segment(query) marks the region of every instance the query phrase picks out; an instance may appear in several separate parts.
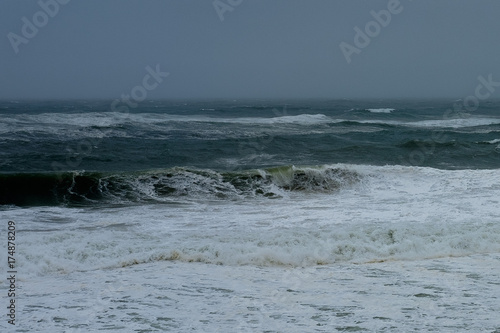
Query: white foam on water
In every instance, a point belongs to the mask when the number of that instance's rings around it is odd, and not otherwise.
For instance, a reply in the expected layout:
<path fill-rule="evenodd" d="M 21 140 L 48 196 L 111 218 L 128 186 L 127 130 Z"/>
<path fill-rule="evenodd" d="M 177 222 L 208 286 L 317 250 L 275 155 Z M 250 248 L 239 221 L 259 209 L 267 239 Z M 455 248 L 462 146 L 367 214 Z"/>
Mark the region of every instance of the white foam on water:
<path fill-rule="evenodd" d="M 406 123 L 411 126 L 426 127 L 437 127 L 460 128 L 471 127 L 491 125 L 496 124 L 500 124 L 500 119 L 496 118 L 456 118 L 458 119 L 429 120 Z"/>
<path fill-rule="evenodd" d="M 500 256 L 491 254 L 466 257 L 355 265 L 347 264 L 303 268 L 209 265 L 197 263 L 159 262 L 133 266 L 112 270 L 98 270 L 82 273 L 77 272 L 48 278 L 23 280 L 23 299 L 18 308 L 19 327 L 29 331 L 50 331 L 83 332 L 103 330 L 156 330 L 176 332 L 257 332 L 270 331 L 283 332 L 388 331 L 493 332 L 500 324 L 497 314 L 500 307 L 497 300 Z"/>
<path fill-rule="evenodd" d="M 412 127 L 429 128 L 451 128 L 456 129 L 491 125 L 500 124 L 500 119 L 496 118 L 457 118 L 455 119 L 450 119 L 426 120 L 409 122 L 405 121 L 387 120 L 360 120 L 352 121 L 364 124 L 377 124 L 400 125 Z M 496 132 L 491 130 L 483 131 L 479 130 L 477 133 L 485 133 Z"/>
<path fill-rule="evenodd" d="M 316 192 L 295 190 L 291 192 L 275 189 L 282 196 L 274 199 L 259 197 L 242 199 L 238 196 L 212 201 L 209 196 L 190 197 L 183 201 L 182 196 L 165 200 L 165 205 L 148 205 L 96 210 L 60 208 L 33 208 L 3 212 L 19 222 L 19 228 L 30 230 L 24 234 L 25 247 L 20 252 L 25 273 L 35 275 L 109 268 L 165 260 L 231 265 L 291 266 L 396 260 L 410 260 L 439 257 L 459 256 L 500 251 L 500 212 L 498 208 L 500 189 L 500 170 L 462 170 L 454 171 L 425 168 L 389 166 L 384 167 L 336 165 L 332 166 L 356 171 L 363 177 L 360 183 L 349 184 L 332 192 Z M 50 232 L 36 231 L 47 228 Z"/>
<path fill-rule="evenodd" d="M 84 112 L 82 113 L 61 114 L 59 113 L 25 114 L 9 116 L 4 119 L 11 127 L 18 125 L 18 127 L 29 125 L 34 126 L 47 126 L 70 125 L 80 127 L 100 126 L 105 127 L 123 124 L 128 122 L 152 124 L 174 121 L 181 122 L 200 122 L 233 123 L 265 124 L 282 123 L 297 123 L 310 124 L 319 123 L 333 120 L 322 114 L 304 114 L 292 116 L 266 117 L 253 117 L 223 118 L 198 115 L 176 115 L 160 113 L 133 113 L 111 112 Z"/>
<path fill-rule="evenodd" d="M 346 165 L 328 166 L 352 170 L 361 175 L 361 181 L 333 192 L 323 193 L 293 191 L 280 198 L 265 198 L 216 200 L 179 198 L 162 204 L 99 208 L 37 207 L 23 209 L 12 207 L 1 211 L 2 218 L 16 221 L 18 233 L 16 256 L 21 299 L 18 315 L 25 330 L 80 332 L 107 329 L 123 330 L 150 329 L 178 332 L 191 331 L 274 331 L 303 332 L 344 330 L 453 331 L 494 331 L 500 324 L 496 314 L 500 309 L 497 299 L 500 256 L 500 170 L 441 170 L 415 167 Z M 6 279 L 1 279 L 0 289 L 6 290 Z M 3 250 L 0 261 L 7 261 Z"/>
<path fill-rule="evenodd" d="M 392 108 L 376 108 L 374 109 L 367 109 L 367 111 L 374 113 L 391 113 L 396 110 Z"/>
<path fill-rule="evenodd" d="M 296 134 L 327 133 L 372 132 L 382 130 L 375 125 L 383 124 L 424 128 L 450 128 L 457 129 L 500 124 L 500 119 L 496 118 L 474 117 L 465 118 L 429 120 L 411 122 L 391 120 L 351 120 L 327 116 L 323 114 L 303 114 L 291 116 L 222 118 L 202 115 L 175 115 L 159 113 L 84 112 L 69 114 L 52 113 L 11 115 L 3 118 L 0 127 L 0 134 L 15 133 L 24 134 L 28 140 L 34 135 L 45 133 L 70 139 L 75 139 L 83 137 L 97 139 L 107 137 L 120 137 L 125 138 L 137 136 L 128 132 L 125 126 L 132 123 L 136 130 L 151 133 L 151 138 L 162 140 L 168 139 L 179 130 L 177 123 L 189 123 L 189 128 L 195 131 L 200 138 L 207 139 L 221 136 L 230 137 L 244 137 L 250 133 L 256 133 L 254 128 L 248 133 L 243 129 L 236 131 L 230 127 L 219 128 L 221 124 L 262 125 L 262 132 L 274 134 L 284 132 Z M 392 109 L 367 109 L 371 112 L 380 113 L 390 113 Z M 349 120 L 349 126 L 320 126 L 328 124 L 341 123 Z M 353 127 L 352 123 L 364 124 L 364 126 Z M 490 130 L 478 129 L 478 134 L 482 131 L 491 132 Z M 369 127 L 365 124 L 372 124 L 376 126 Z M 16 139 L 22 140 L 22 136 Z"/>
<path fill-rule="evenodd" d="M 157 116 L 156 114 L 153 116 L 145 114 L 141 114 L 137 120 L 138 121 L 142 120 L 139 118 L 160 121 L 178 121 L 201 122 L 224 123 L 253 124 L 315 124 L 335 121 L 334 119 L 322 114 L 304 114 L 292 116 L 266 117 L 249 117 L 227 118 L 200 116 L 161 115 Z"/>

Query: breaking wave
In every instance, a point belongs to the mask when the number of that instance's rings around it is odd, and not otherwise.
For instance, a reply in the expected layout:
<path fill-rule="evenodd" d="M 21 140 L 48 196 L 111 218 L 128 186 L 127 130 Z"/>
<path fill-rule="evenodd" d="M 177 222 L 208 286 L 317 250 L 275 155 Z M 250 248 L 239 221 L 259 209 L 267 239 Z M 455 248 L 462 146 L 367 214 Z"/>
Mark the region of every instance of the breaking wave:
<path fill-rule="evenodd" d="M 252 196 L 260 196 L 273 198 L 282 196 L 286 191 L 327 192 L 335 191 L 360 180 L 360 174 L 347 169 L 324 166 L 310 167 L 281 166 L 273 168 L 248 170 L 229 172 L 219 172 L 212 170 L 188 169 L 179 167 L 162 170 L 135 172 L 112 173 L 92 172 L 40 173 L 8 174 L 0 175 L 2 186 L 0 190 L 0 204 L 5 205 L 30 206 L 47 205 L 78 205 L 93 204 L 97 202 L 120 203 L 151 201 L 161 202 L 174 197 L 202 198 L 213 199 L 242 198 Z"/>

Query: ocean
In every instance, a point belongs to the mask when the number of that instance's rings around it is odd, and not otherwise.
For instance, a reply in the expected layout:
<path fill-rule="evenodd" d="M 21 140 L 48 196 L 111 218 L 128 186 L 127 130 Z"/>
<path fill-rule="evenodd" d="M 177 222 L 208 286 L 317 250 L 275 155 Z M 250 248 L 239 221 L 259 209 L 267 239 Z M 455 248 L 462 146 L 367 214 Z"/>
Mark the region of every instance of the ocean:
<path fill-rule="evenodd" d="M 460 100 L 200 100 L 148 101 L 113 109 L 113 101 L 0 101 L 0 212 L 3 240 L 0 290 L 3 312 L 0 329 L 22 332 L 86 332 L 107 331 L 152 332 L 500 332 L 500 101 L 483 101 L 474 109 Z M 14 244 L 7 245 L 8 231 L 15 229 Z M 11 274 L 15 274 L 15 296 L 8 296 L 12 287 Z M 12 299 L 15 305 L 15 321 L 9 315 Z"/>

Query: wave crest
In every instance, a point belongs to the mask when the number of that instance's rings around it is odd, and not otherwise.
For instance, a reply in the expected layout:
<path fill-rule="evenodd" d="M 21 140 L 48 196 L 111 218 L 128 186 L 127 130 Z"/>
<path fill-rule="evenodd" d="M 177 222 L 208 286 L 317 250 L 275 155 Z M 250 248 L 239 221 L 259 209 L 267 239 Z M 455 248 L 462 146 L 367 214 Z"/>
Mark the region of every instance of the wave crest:
<path fill-rule="evenodd" d="M 332 192 L 359 181 L 361 177 L 357 172 L 346 169 L 326 166 L 307 167 L 283 166 L 266 169 L 260 169 L 231 172 L 219 172 L 212 170 L 205 170 L 178 168 L 154 171 L 109 174 L 93 172 L 71 172 L 60 174 L 26 174 L 0 175 L 2 186 L 0 190 L 0 205 L 34 206 L 43 205 L 84 205 L 99 202 L 119 204 L 123 203 L 149 201 L 167 201 L 178 197 L 217 199 L 234 198 L 232 199 L 260 196 L 273 198 L 282 196 L 291 191 L 318 192 Z"/>

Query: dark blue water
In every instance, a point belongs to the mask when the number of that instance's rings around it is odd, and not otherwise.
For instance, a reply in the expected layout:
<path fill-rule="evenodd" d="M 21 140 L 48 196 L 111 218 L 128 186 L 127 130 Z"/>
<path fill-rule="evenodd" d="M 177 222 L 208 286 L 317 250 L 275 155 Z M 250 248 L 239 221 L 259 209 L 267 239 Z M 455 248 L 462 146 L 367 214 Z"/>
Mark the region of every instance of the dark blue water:
<path fill-rule="evenodd" d="M 386 100 L 361 100 L 235 101 L 150 101 L 124 112 L 110 112 L 111 101 L 0 102 L 0 204 L 58 204 L 66 200 L 101 200 L 103 191 L 122 194 L 135 192 L 131 180 L 161 179 L 157 189 L 165 195 L 182 194 L 178 182 L 166 181 L 183 175 L 183 181 L 198 182 L 200 173 L 215 181 L 210 186 L 233 185 L 248 181 L 249 173 L 255 178 L 255 169 L 268 170 L 273 167 L 310 166 L 337 164 L 408 165 L 447 169 L 497 169 L 500 164 L 500 101 L 485 101 L 475 110 L 460 108 L 461 101 L 439 100 L 424 101 Z M 252 179 L 250 187 L 255 190 L 255 182 L 262 180 Z M 321 189 L 322 180 L 314 180 Z"/>

